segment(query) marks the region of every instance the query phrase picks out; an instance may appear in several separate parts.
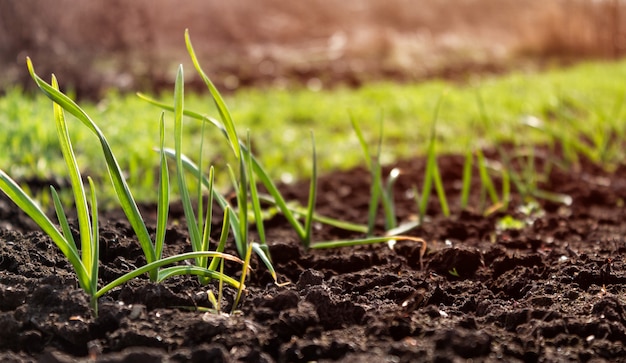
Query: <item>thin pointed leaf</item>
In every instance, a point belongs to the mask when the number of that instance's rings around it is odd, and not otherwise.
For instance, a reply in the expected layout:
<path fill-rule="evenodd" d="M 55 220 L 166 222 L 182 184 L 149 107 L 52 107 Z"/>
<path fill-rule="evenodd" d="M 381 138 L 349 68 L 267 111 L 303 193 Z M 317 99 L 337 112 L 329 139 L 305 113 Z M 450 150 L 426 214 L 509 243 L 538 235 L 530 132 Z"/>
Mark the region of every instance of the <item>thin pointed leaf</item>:
<path fill-rule="evenodd" d="M 209 180 L 191 160 L 183 154 L 181 157 L 184 168 L 190 172 L 197 178 L 199 178 L 204 185 L 209 188 L 210 184 Z M 231 228 L 233 232 L 234 238 L 237 244 L 241 239 L 239 228 L 239 218 L 231 213 L 230 222 Z M 217 190 L 213 188 L 212 195 L 223 210 L 227 208 L 233 209 L 231 205 Z M 175 159 L 176 157 L 174 150 L 167 148 L 163 151 L 169 158 Z"/>
<path fill-rule="evenodd" d="M 352 114 L 350 112 L 350 121 L 353 128 L 360 144 L 364 154 L 367 167 L 371 170 L 372 166 L 371 154 L 370 154 L 368 145 L 366 141 L 360 126 Z"/>
<path fill-rule="evenodd" d="M 91 257 L 92 266 L 86 265 L 86 269 L 90 271 L 91 287 L 91 291 L 96 292 L 98 285 L 99 252 L 99 234 L 98 211 L 97 199 L 95 186 L 91 177 L 88 177 L 89 187 L 90 185 L 91 207 L 91 213 L 92 211 L 91 219 L 92 227 L 91 236 L 92 240 L 90 241 L 91 249 Z M 92 306 L 97 314 L 97 299 L 92 299 Z"/>
<path fill-rule="evenodd" d="M 162 269 L 159 272 L 158 282 L 162 282 L 168 278 L 173 276 L 186 275 L 195 275 L 201 277 L 223 281 L 236 288 L 239 288 L 240 282 L 233 278 L 220 272 L 211 270 L 197 266 L 175 266 Z"/>
<path fill-rule="evenodd" d="M 217 89 L 202 69 L 194 51 L 190 38 L 188 30 L 185 30 L 185 41 L 187 49 L 196 70 L 207 86 L 217 107 L 223 122 L 223 125 L 227 133 L 229 141 L 237 159 L 241 159 L 241 154 L 240 145 L 233 120 L 226 104 Z"/>
<path fill-rule="evenodd" d="M 244 261 L 241 275 L 240 280 L 240 285 L 237 291 L 237 293 L 233 303 L 231 312 L 234 312 L 239 302 L 243 292 L 245 285 L 245 280 L 247 276 L 248 269 L 250 265 L 251 253 L 253 249 L 252 246 L 246 246 L 246 253 Z"/>
<path fill-rule="evenodd" d="M 276 206 L 280 209 L 283 214 L 293 228 L 301 240 L 305 239 L 306 233 L 304 228 L 289 209 L 286 202 L 271 178 L 268 175 L 256 158 L 252 158 L 254 171 L 269 193 L 274 198 Z M 228 137 L 227 133 L 223 126 L 216 120 L 196 112 L 185 110 L 184 115 L 200 120 L 204 122 L 208 122 L 216 127 L 227 137 Z M 145 101 L 169 111 L 173 111 L 173 107 L 153 99 L 145 95 L 138 93 L 138 96 Z M 241 148 L 245 148 L 245 146 L 240 144 Z"/>
<path fill-rule="evenodd" d="M 247 173 L 249 174 L 250 198 L 255 218 L 255 222 L 261 245 L 266 245 L 266 239 L 264 226 L 262 212 L 256 182 L 253 171 L 252 160 L 252 150 L 251 146 L 250 135 L 248 131 L 247 138 L 247 142 L 246 163 Z"/>
<path fill-rule="evenodd" d="M 47 234 L 57 246 L 73 267 L 80 285 L 82 289 L 91 294 L 90 289 L 91 283 L 88 272 L 85 268 L 75 246 L 69 243 L 55 226 L 40 208 L 5 172 L 0 169 L 0 189 Z"/>
<path fill-rule="evenodd" d="M 349 240 L 333 241 L 317 242 L 310 247 L 313 249 L 324 249 L 346 247 L 351 247 L 361 245 L 376 244 L 381 243 L 385 243 L 391 240 L 397 241 L 398 240 L 405 240 L 414 241 L 422 243 L 426 243 L 423 239 L 415 237 L 403 236 L 386 236 L 384 237 L 374 237 L 370 238 Z"/>
<path fill-rule="evenodd" d="M 206 219 L 204 225 L 202 244 L 201 251 L 208 251 L 209 249 L 210 238 L 212 227 L 211 229 L 212 209 L 213 199 L 214 177 L 214 168 L 211 166 L 209 170 L 209 183 L 208 187 L 209 193 L 205 217 Z M 200 267 L 207 267 L 208 261 L 206 258 L 202 258 Z M 198 185 L 202 185 L 201 179 L 199 181 Z M 224 227 L 228 230 L 228 224 Z M 218 250 L 220 253 L 224 249 Z M 225 219 L 226 217 L 226 210 L 225 213 Z"/>
<path fill-rule="evenodd" d="M 393 229 L 397 227 L 397 220 L 395 212 L 395 207 L 394 198 L 393 187 L 396 181 L 400 174 L 400 170 L 396 168 L 393 168 L 390 173 L 387 181 L 386 186 L 383 191 L 381 196 L 385 219 L 385 229 L 389 230 Z"/>
<path fill-rule="evenodd" d="M 167 158 L 164 151 L 164 115 L 162 112 L 160 120 L 160 154 L 159 191 L 157 205 L 157 223 L 155 241 L 155 256 L 157 260 L 162 258 L 162 253 L 165 239 L 169 209 L 169 195 L 170 191 L 169 174 L 167 163 Z"/>
<path fill-rule="evenodd" d="M 449 217 L 450 213 L 443 185 L 442 178 L 441 178 L 438 166 L 435 159 L 433 175 L 435 187 L 443 214 L 445 217 Z"/>
<path fill-rule="evenodd" d="M 309 190 L 309 196 L 307 208 L 307 213 L 305 219 L 305 225 L 304 229 L 306 232 L 305 240 L 304 238 L 303 242 L 306 250 L 308 248 L 311 242 L 312 236 L 313 224 L 315 208 L 317 193 L 317 160 L 316 151 L 315 140 L 313 132 L 311 132 L 312 152 L 312 167 L 311 180 Z"/>
<path fill-rule="evenodd" d="M 174 111 L 175 129 L 174 133 L 175 141 L 175 151 L 177 171 L 176 172 L 178 185 L 184 212 L 187 223 L 189 234 L 193 250 L 196 251 L 201 251 L 201 238 L 192 204 L 187 186 L 182 159 L 182 147 L 184 96 L 184 90 L 183 69 L 181 64 L 176 75 L 174 98 Z M 197 265 L 202 261 L 196 260 Z"/>
<path fill-rule="evenodd" d="M 60 199 L 56 190 L 53 186 L 50 186 L 51 193 L 58 221 L 62 229 L 63 234 L 68 243 L 73 249 L 77 255 L 79 254 L 67 218 L 62 206 Z"/>
<path fill-rule="evenodd" d="M 76 117 L 98 137 L 106 162 L 108 171 L 119 202 L 136 234 L 148 263 L 154 261 L 156 258 L 151 239 L 140 213 L 124 178 L 118 163 L 106 139 L 98 127 L 84 111 L 73 101 L 68 97 L 48 84 L 35 73 L 33 65 L 29 58 L 27 58 L 27 63 L 30 75 L 44 94 L 53 101 L 60 105 L 63 109 Z M 151 279 L 156 278 L 156 271 L 151 274 Z"/>
<path fill-rule="evenodd" d="M 263 246 L 257 243 L 252 243 L 252 248 L 257 255 L 265 265 L 276 283 L 277 283 L 277 274 L 270 259 L 270 255 L 268 253 L 267 248 L 266 250 L 267 246 Z"/>
<path fill-rule="evenodd" d="M 226 244 L 229 232 L 229 228 L 231 215 L 231 209 L 227 206 L 224 211 L 223 223 L 219 241 L 215 252 L 223 252 Z M 208 268 L 210 270 L 215 270 L 221 259 L 217 258 L 213 258 Z"/>
<path fill-rule="evenodd" d="M 88 272 L 93 263 L 92 258 L 92 235 L 90 218 L 86 195 L 81 176 L 73 149 L 62 107 L 58 104 L 54 102 L 53 109 L 58 139 L 61 147 L 62 153 L 70 179 L 71 188 L 74 196 L 75 204 L 79 227 L 81 243 L 81 258 Z M 56 78 L 52 75 L 52 88 L 58 91 L 58 84 Z"/>
<path fill-rule="evenodd" d="M 134 278 L 151 271 L 158 271 L 158 269 L 164 266 L 184 260 L 193 259 L 204 256 L 211 257 L 217 257 L 243 264 L 244 261 L 232 255 L 211 251 L 202 251 L 200 252 L 189 252 L 161 259 L 145 265 L 123 275 L 98 290 L 94 297 L 99 298 L 112 289 Z"/>
<path fill-rule="evenodd" d="M 487 168 L 486 161 L 484 155 L 481 150 L 476 150 L 477 160 L 481 182 L 488 193 L 491 200 L 492 204 L 499 204 L 500 202 L 497 192 L 489 175 Z"/>

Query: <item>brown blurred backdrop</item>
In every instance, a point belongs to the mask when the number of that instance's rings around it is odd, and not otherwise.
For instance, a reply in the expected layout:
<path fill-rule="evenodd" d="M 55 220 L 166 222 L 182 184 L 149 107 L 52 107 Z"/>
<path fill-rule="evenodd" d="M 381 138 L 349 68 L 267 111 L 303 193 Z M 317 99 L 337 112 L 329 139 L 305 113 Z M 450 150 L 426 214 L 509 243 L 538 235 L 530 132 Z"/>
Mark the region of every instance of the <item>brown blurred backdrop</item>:
<path fill-rule="evenodd" d="M 184 29 L 188 28 L 205 69 L 220 87 L 231 90 L 244 86 L 304 84 L 312 87 L 331 86 L 340 83 L 356 85 L 373 80 L 386 79 L 414 81 L 430 77 L 463 78 L 474 72 L 497 72 L 516 67 L 593 58 L 616 58 L 622 55 L 626 46 L 626 30 L 622 21 L 625 8 L 623 0 L 320 0 L 295 1 L 273 0 L 186 0 L 96 0 L 84 1 L 62 0 L 0 0 L 0 91 L 18 84 L 28 88 L 33 86 L 27 75 L 24 58 L 30 55 L 40 75 L 55 73 L 62 84 L 75 90 L 80 96 L 99 97 L 105 89 L 113 87 L 123 90 L 156 90 L 170 86 L 178 63 L 186 63 L 187 75 L 192 75 L 183 40 Z"/>

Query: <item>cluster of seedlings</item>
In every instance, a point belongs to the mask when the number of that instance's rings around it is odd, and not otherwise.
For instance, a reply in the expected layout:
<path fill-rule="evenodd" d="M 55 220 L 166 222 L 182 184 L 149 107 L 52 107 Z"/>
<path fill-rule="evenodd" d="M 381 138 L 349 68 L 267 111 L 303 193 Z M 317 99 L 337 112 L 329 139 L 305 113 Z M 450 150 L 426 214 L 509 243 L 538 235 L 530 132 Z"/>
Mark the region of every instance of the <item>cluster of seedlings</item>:
<path fill-rule="evenodd" d="M 75 271 L 79 285 L 89 295 L 94 314 L 98 311 L 97 300 L 112 289 L 145 273 L 152 281 L 158 282 L 176 275 L 196 275 L 202 285 L 219 280 L 219 295 L 224 283 L 238 290 L 232 309 L 236 308 L 244 290 L 252 253 L 256 254 L 278 283 L 266 237 L 264 225 L 264 206 L 271 205 L 283 215 L 299 238 L 305 250 L 341 247 L 406 240 L 421 244 L 422 256 L 427 247 L 423 239 L 405 235 L 408 231 L 424 223 L 433 188 L 444 216 L 451 215 L 436 157 L 436 123 L 443 98 L 442 94 L 435 110 L 426 157 L 427 163 L 420 189 L 416 184 L 413 189 L 418 218 L 413 221 L 397 221 L 394 205 L 394 184 L 402 171 L 394 168 L 388 176 L 383 175 L 380 157 L 383 129 L 381 124 L 376 150 L 372 150 L 356 120 L 351 118 L 352 125 L 363 151 L 371 177 L 371 194 L 367 226 L 316 214 L 317 174 L 315 140 L 312 134 L 312 167 L 308 203 L 303 207 L 287 202 L 265 169 L 253 153 L 249 133 L 241 138 L 224 99 L 202 69 L 186 31 L 185 38 L 187 48 L 196 70 L 207 86 L 219 115 L 216 119 L 185 108 L 184 95 L 183 67 L 179 67 L 176 79 L 173 104 L 166 104 L 141 94 L 140 98 L 163 109 L 160 119 L 159 173 L 156 232 L 152 237 L 116 158 L 103 133 L 89 115 L 69 97 L 60 91 L 55 76 L 49 84 L 36 74 L 31 61 L 27 61 L 29 72 L 41 91 L 52 101 L 58 138 L 67 169 L 77 218 L 78 235 L 73 234 L 62 199 L 54 187 L 50 189 L 58 223 L 53 222 L 36 202 L 8 175 L 0 169 L 0 189 L 40 226 L 68 259 Z M 72 115 L 98 139 L 118 205 L 124 212 L 144 253 L 147 263 L 103 286 L 98 285 L 99 251 L 98 201 L 95 182 L 81 173 L 69 134 L 65 112 Z M 499 163 L 489 161 L 480 149 L 468 144 L 463 168 L 460 207 L 464 209 L 468 207 L 473 169 L 478 171 L 481 183 L 479 208 L 485 215 L 498 210 L 507 211 L 513 186 L 524 201 L 545 198 L 566 204 L 572 202 L 567 196 L 547 192 L 539 189 L 532 148 L 525 154 L 510 156 L 501 150 Z M 185 118 L 201 122 L 203 135 L 207 126 L 216 129 L 223 135 L 236 161 L 227 167 L 230 186 L 236 196 L 233 203 L 215 188 L 215 168 L 203 166 L 201 144 L 194 161 L 183 153 L 183 130 Z M 612 122 L 587 142 L 532 119 L 527 119 L 529 125 L 551 135 L 555 143 L 551 146 L 563 148 L 565 162 L 575 163 L 580 154 L 607 165 L 617 155 L 611 141 L 624 132 Z M 163 256 L 166 230 L 168 225 L 171 190 L 174 186 L 182 203 L 192 251 L 172 256 Z M 314 223 L 322 223 L 360 234 L 363 238 L 334 241 L 313 241 Z M 217 241 L 211 241 L 214 201 L 223 211 L 221 235 Z M 166 112 L 173 114 L 174 130 L 174 149 L 165 148 L 165 132 Z M 224 273 L 224 260 L 242 265 L 239 276 L 235 278 Z M 377 236 L 375 232 L 376 220 L 382 205 L 386 233 Z M 224 252 L 229 239 L 234 240 L 237 256 Z M 220 299 L 211 295 L 215 310 L 220 310 Z M 477 100 L 483 117 L 487 117 L 480 95 Z M 499 176 L 501 191 L 496 190 L 493 175 Z M 252 239 L 249 228 L 255 226 L 257 239 Z M 170 175 L 175 176 L 175 185 L 170 180 Z M 558 165 L 561 161 L 545 164 Z M 258 189 L 262 184 L 265 194 Z M 192 263 L 181 264 L 186 259 Z"/>

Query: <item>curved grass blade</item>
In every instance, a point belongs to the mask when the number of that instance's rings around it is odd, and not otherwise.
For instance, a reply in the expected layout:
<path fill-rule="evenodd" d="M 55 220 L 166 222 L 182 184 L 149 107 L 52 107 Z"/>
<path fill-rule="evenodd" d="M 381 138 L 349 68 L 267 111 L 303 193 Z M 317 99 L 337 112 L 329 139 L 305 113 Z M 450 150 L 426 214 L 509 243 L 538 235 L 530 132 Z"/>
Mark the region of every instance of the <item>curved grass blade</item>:
<path fill-rule="evenodd" d="M 240 144 L 232 118 L 227 106 L 217 89 L 202 69 L 194 51 L 190 38 L 188 28 L 185 31 L 185 41 L 187 49 L 196 70 L 208 88 L 216 105 L 226 131 L 228 139 L 237 159 L 241 159 L 241 151 Z"/>
<path fill-rule="evenodd" d="M 252 248 L 268 269 L 276 284 L 279 285 L 278 283 L 277 274 L 270 259 L 270 254 L 269 256 L 267 245 L 262 245 L 253 242 L 251 245 Z"/>
<path fill-rule="evenodd" d="M 165 258 L 152 262 L 125 274 L 116 279 L 98 290 L 95 295 L 97 299 L 112 289 L 138 276 L 151 271 L 157 271 L 161 267 L 184 260 L 193 259 L 204 256 L 209 257 L 217 257 L 242 264 L 244 261 L 232 255 L 213 251 L 202 251 L 200 252 L 189 252 Z"/>
<path fill-rule="evenodd" d="M 196 164 L 183 154 L 181 156 L 183 167 L 190 172 L 204 184 L 208 189 L 211 184 L 208 179 L 200 170 Z M 230 203 L 215 189 L 211 189 L 211 193 L 213 197 L 224 211 L 228 208 L 232 210 L 233 209 Z M 241 240 L 239 228 L 239 220 L 237 216 L 231 213 L 230 220 L 231 226 L 236 243 Z M 164 152 L 168 158 L 176 159 L 175 151 L 165 147 Z"/>
<path fill-rule="evenodd" d="M 367 233 L 368 228 L 365 225 L 347 222 L 313 213 L 312 217 L 313 221 L 318 222 L 334 227 L 349 231 L 363 233 Z M 309 213 L 308 209 L 297 205 L 288 205 L 287 208 L 295 215 L 304 217 Z M 277 205 L 275 201 L 271 196 L 260 194 L 259 197 L 262 201 L 275 205 Z"/>
<path fill-rule="evenodd" d="M 82 289 L 92 296 L 94 292 L 90 291 L 91 283 L 89 274 L 82 262 L 77 250 L 76 246 L 68 242 L 37 204 L 37 203 L 30 198 L 16 182 L 7 175 L 4 171 L 0 170 L 0 189 L 23 211 L 50 237 L 73 267 L 80 285 Z"/>
<path fill-rule="evenodd" d="M 218 271 L 211 270 L 197 266 L 174 266 L 172 267 L 166 268 L 159 270 L 159 277 L 157 281 L 161 282 L 173 276 L 184 275 L 195 275 L 202 278 L 213 279 L 219 280 L 227 283 L 232 286 L 236 288 L 240 288 L 240 282 L 237 280 Z"/>
<path fill-rule="evenodd" d="M 266 172 L 256 158 L 252 155 L 252 161 L 254 172 L 265 187 L 270 195 L 274 198 L 275 204 L 280 210 L 298 235 L 301 240 L 305 239 L 306 233 L 304 228 L 291 211 L 290 211 L 286 202 L 273 181 Z M 222 132 L 224 136 L 228 137 L 227 133 L 223 126 L 216 120 L 212 118 L 193 111 L 184 110 L 184 115 L 204 122 L 208 122 L 216 127 Z M 174 111 L 173 107 L 161 102 L 155 100 L 145 95 L 138 93 L 137 95 L 142 99 L 152 104 L 169 111 Z M 245 145 L 240 144 L 241 149 L 245 149 Z"/>
<path fill-rule="evenodd" d="M 92 260 L 93 252 L 91 223 L 90 218 L 86 195 L 81 176 L 71 142 L 63 110 L 57 103 L 53 103 L 53 110 L 57 133 L 63 157 L 65 161 L 70 180 L 71 188 L 74 195 L 75 206 L 78 220 L 81 243 L 81 258 L 86 269 L 90 271 L 93 264 L 98 262 Z M 58 82 L 53 74 L 51 84 L 54 89 L 58 91 Z"/>
<path fill-rule="evenodd" d="M 65 95 L 48 84 L 35 73 L 31 60 L 27 57 L 27 65 L 30 74 L 40 89 L 46 96 L 59 105 L 66 111 L 72 114 L 94 133 L 98 137 L 105 159 L 110 177 L 119 202 L 136 234 L 144 254 L 148 263 L 155 261 L 156 257 L 150 236 L 144 223 L 138 208 L 124 178 L 118 163 L 106 139 L 101 131 L 91 119 L 75 102 Z M 157 272 L 154 271 L 149 274 L 153 280 L 157 278 Z"/>

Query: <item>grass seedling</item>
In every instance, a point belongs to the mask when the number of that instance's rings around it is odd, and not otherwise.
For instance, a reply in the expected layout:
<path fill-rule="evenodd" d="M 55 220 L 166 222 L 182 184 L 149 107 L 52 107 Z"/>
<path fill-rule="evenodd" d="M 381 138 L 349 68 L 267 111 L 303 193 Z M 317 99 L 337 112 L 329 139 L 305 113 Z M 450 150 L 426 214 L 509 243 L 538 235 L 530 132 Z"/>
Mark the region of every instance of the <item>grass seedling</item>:
<path fill-rule="evenodd" d="M 446 218 L 450 215 L 449 209 L 438 166 L 436 156 L 436 125 L 440 109 L 443 101 L 444 95 L 441 95 L 438 101 L 435 109 L 427 153 L 426 157 L 427 161 L 422 190 L 421 194 L 415 192 L 417 205 L 418 203 L 419 220 L 419 224 L 423 224 L 429 200 L 432 190 L 433 183 L 434 184 L 442 211 L 442 212 Z"/>
<path fill-rule="evenodd" d="M 312 243 L 313 221 L 319 221 L 352 231 L 367 232 L 367 229 L 361 226 L 317 215 L 314 211 L 317 186 L 317 166 L 314 137 L 312 137 L 313 150 L 312 163 L 312 175 L 309 192 L 309 199 L 306 208 L 290 207 L 266 171 L 254 156 L 249 141 L 245 144 L 239 140 L 231 114 L 219 92 L 201 68 L 194 51 L 187 30 L 185 36 L 186 46 L 196 70 L 207 86 L 220 116 L 220 121 L 193 111 L 182 109 L 182 86 L 177 86 L 176 101 L 173 107 L 140 94 L 140 98 L 169 111 L 174 112 L 176 120 L 182 120 L 183 115 L 196 119 L 214 126 L 223 133 L 234 153 L 238 167 L 238 174 L 229 166 L 229 173 L 237 201 L 237 213 L 233 213 L 230 218 L 230 224 L 239 256 L 248 261 L 252 250 L 258 255 L 276 279 L 265 238 L 264 228 L 258 223 L 262 223 L 261 201 L 271 203 L 279 209 L 296 232 L 305 248 L 325 248 L 384 242 L 393 239 L 412 239 L 408 237 L 388 237 Z M 191 160 L 183 155 L 179 145 L 175 150 L 167 149 L 163 152 L 176 161 L 178 175 L 186 169 L 193 174 L 200 183 L 208 187 L 212 183 Z M 257 224 L 260 243 L 248 241 L 248 210 L 250 204 Z M 208 190 L 222 209 L 233 208 L 226 199 L 214 190 Z M 270 196 L 261 196 L 256 189 L 257 179 L 265 188 Z M 189 204 L 189 212 L 185 212 L 187 220 L 196 221 Z M 179 175 L 180 188 L 186 189 L 185 180 Z M 388 184 L 388 190 L 392 189 L 394 176 Z M 304 217 L 304 224 L 298 219 Z M 384 191 L 382 185 L 377 190 Z M 180 81 L 182 85 L 182 76 L 179 76 Z"/>
<path fill-rule="evenodd" d="M 367 142 L 361 129 L 354 117 L 350 114 L 350 121 L 360 144 L 370 173 L 372 183 L 371 188 L 368 215 L 368 230 L 367 235 L 371 238 L 374 234 L 374 230 L 379 204 L 382 201 L 385 219 L 385 230 L 389 231 L 397 227 L 397 221 L 395 211 L 393 196 L 393 185 L 400 173 L 398 169 L 393 169 L 389 176 L 387 186 L 385 188 L 382 175 L 382 167 L 380 159 L 382 147 L 383 131 L 383 123 L 382 116 L 379 122 L 379 134 L 376 151 L 371 153 Z"/>
<path fill-rule="evenodd" d="M 206 75 L 200 66 L 192 45 L 187 31 L 185 37 L 188 51 L 198 73 L 208 87 L 219 113 L 222 122 L 193 112 L 185 111 L 185 115 L 207 122 L 220 129 L 226 137 L 239 165 L 239 180 L 235 177 L 232 182 L 237 185 L 238 205 L 240 210 L 238 218 L 231 218 L 236 245 L 240 256 L 245 256 L 247 247 L 247 212 L 243 214 L 242 207 L 247 207 L 249 197 L 254 208 L 260 205 L 260 197 L 256 191 L 256 185 L 248 192 L 250 182 L 250 175 L 254 174 L 269 192 L 274 202 L 294 228 L 305 246 L 310 244 L 311 239 L 314 210 L 314 199 L 315 193 L 309 193 L 311 197 L 307 209 L 304 225 L 299 222 L 296 213 L 292 212 L 268 174 L 254 157 L 248 147 L 242 144 L 238 137 L 232 117 L 220 93 Z M 260 252 L 267 251 L 267 247 L 262 240 L 260 244 L 252 244 L 252 248 Z M 140 95 L 144 99 L 172 111 L 177 110 Z M 227 201 L 218 197 L 217 201 L 223 209 L 228 205 Z M 202 172 L 196 173 L 193 163 L 186 163 L 200 179 Z M 316 191 L 316 176 L 311 181 L 311 191 Z M 182 159 L 182 154 L 175 152 L 178 167 L 183 165 L 177 161 Z M 315 156 L 313 156 L 313 175 L 316 175 Z M 269 255 L 261 256 L 264 261 L 269 261 Z M 257 218 L 257 223 L 261 223 L 262 218 Z"/>
<path fill-rule="evenodd" d="M 161 269 L 161 267 L 191 258 L 198 259 L 202 257 L 217 257 L 243 263 L 240 259 L 220 252 L 206 251 L 186 253 L 162 259 L 162 251 L 166 225 L 169 196 L 169 184 L 167 173 L 166 153 L 163 148 L 164 130 L 163 115 L 160 124 L 161 146 L 160 170 L 161 176 L 157 217 L 157 240 L 153 243 L 115 157 L 106 139 L 98 127 L 78 105 L 58 89 L 58 84 L 54 75 L 50 85 L 36 75 L 31 60 L 27 59 L 28 70 L 39 88 L 53 101 L 54 113 L 58 137 L 69 174 L 74 197 L 81 241 L 80 251 L 72 235 L 66 215 L 56 189 L 50 188 L 60 229 L 56 227 L 31 197 L 27 195 L 21 187 L 4 172 L 0 169 L 0 189 L 34 220 L 59 248 L 73 266 L 80 286 L 90 297 L 91 306 L 97 315 L 97 299 L 111 289 L 141 274 L 148 273 L 153 281 L 159 282 L 173 275 L 190 274 L 219 279 L 239 289 L 244 288 L 239 282 L 218 272 L 194 266 L 177 266 Z M 91 213 L 70 138 L 64 112 L 70 112 L 98 137 L 104 155 L 111 180 L 121 205 L 138 238 L 148 263 L 144 266 L 122 276 L 98 290 L 99 237 L 96 190 L 93 182 L 89 177 Z"/>
<path fill-rule="evenodd" d="M 48 234 L 74 268 L 80 286 L 91 298 L 91 307 L 97 310 L 97 300 L 92 297 L 97 293 L 98 271 L 98 228 L 96 194 L 93 181 L 89 177 L 92 213 L 90 213 L 80 171 L 77 164 L 62 108 L 56 102 L 53 107 L 58 136 L 69 177 L 76 207 L 80 237 L 80 252 L 74 239 L 66 216 L 57 193 L 54 187 L 50 187 L 55 209 L 61 228 L 60 232 L 32 198 L 28 196 L 19 185 L 8 176 L 4 171 L 0 170 L 0 188 L 7 196 Z M 58 90 L 58 84 L 56 79 L 53 75 L 51 89 Z M 33 68 L 29 62 L 29 69 Z"/>

